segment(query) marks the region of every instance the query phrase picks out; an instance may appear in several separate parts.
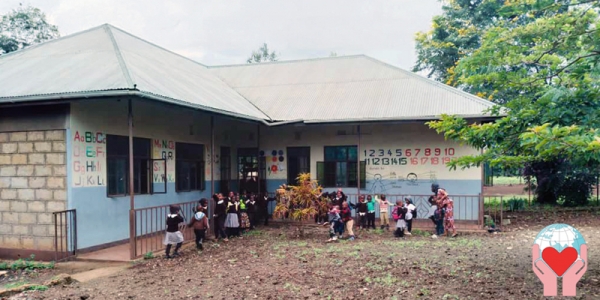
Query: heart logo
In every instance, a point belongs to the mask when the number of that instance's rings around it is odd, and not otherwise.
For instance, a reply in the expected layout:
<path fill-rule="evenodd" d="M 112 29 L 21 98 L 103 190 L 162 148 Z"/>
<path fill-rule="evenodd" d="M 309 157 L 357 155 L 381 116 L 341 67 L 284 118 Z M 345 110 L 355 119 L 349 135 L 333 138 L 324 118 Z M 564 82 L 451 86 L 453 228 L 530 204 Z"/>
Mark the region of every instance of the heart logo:
<path fill-rule="evenodd" d="M 551 247 L 546 247 L 542 252 L 542 258 L 548 265 L 559 277 L 563 275 L 572 264 L 577 260 L 578 254 L 575 248 L 571 247 L 566 248 L 560 253 L 555 249 Z"/>

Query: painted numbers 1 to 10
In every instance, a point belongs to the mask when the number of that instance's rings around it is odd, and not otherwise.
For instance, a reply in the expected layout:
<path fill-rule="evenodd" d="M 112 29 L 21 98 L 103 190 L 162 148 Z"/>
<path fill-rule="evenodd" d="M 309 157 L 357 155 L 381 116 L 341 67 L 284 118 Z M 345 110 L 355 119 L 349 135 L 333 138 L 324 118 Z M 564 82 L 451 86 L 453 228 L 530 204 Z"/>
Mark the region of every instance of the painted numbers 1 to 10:
<path fill-rule="evenodd" d="M 392 157 L 412 157 L 423 156 L 427 157 L 434 156 L 455 156 L 455 148 L 443 148 L 445 149 L 437 148 L 426 148 L 422 149 L 418 148 L 413 149 L 394 149 L 396 150 L 388 149 L 370 149 L 364 150 L 365 157 L 383 157 L 387 156 Z"/>
<path fill-rule="evenodd" d="M 429 164 L 433 165 L 446 164 L 451 161 L 451 157 L 413 157 L 409 159 L 405 157 L 399 158 L 388 158 L 384 157 L 382 158 L 366 158 L 365 161 L 367 165 L 419 165 Z"/>

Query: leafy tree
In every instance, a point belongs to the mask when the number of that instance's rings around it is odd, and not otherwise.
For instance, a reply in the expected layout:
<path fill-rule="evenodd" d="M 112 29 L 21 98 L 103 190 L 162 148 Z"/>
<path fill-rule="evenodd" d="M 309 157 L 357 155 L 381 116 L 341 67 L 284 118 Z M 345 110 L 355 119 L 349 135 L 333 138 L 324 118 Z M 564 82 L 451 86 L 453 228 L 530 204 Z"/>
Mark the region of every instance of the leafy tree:
<path fill-rule="evenodd" d="M 283 218 L 286 216 L 295 221 L 301 222 L 313 219 L 315 216 L 322 208 L 327 206 L 326 200 L 321 198 L 320 196 L 322 188 L 321 187 L 316 180 L 311 180 L 309 173 L 303 173 L 298 176 L 296 186 L 282 186 L 277 191 L 277 204 L 273 215 L 278 218 Z M 303 228 L 301 224 L 297 223 L 301 237 L 303 234 Z"/>
<path fill-rule="evenodd" d="M 428 72 L 428 77 L 449 84 L 454 84 L 452 75 L 454 67 L 458 61 L 480 47 L 482 35 L 486 29 L 492 26 L 501 19 L 500 9 L 504 4 L 505 0 L 450 0 L 442 2 L 443 15 L 434 17 L 431 31 L 418 33 L 416 37 L 417 62 L 413 69 L 414 72 L 424 71 Z"/>
<path fill-rule="evenodd" d="M 278 56 L 274 51 L 270 52 L 266 43 L 264 43 L 262 47 L 261 47 L 257 50 L 252 52 L 251 56 L 247 59 L 247 63 L 255 63 L 278 61 Z"/>
<path fill-rule="evenodd" d="M 0 55 L 22 49 L 26 47 L 59 37 L 60 35 L 56 26 L 52 25 L 47 22 L 45 14 L 37 8 L 30 6 L 20 6 L 9 13 L 1 17 L 0 26 Z"/>
<path fill-rule="evenodd" d="M 330 57 L 337 57 L 338 56 L 337 52 L 330 52 L 329 58 Z"/>
<path fill-rule="evenodd" d="M 494 122 L 485 124 L 472 124 L 463 119 L 445 115 L 440 121 L 428 123 L 432 127 L 449 138 L 485 150 L 484 154 L 463 157 L 451 162 L 451 168 L 477 166 L 484 162 L 506 167 L 525 167 L 525 175 L 535 176 L 538 184 L 537 192 L 539 202 L 554 203 L 562 199 L 569 206 L 588 201 L 577 197 L 577 193 L 586 197 L 594 181 L 590 171 L 597 171 L 600 165 L 600 91 L 599 80 L 600 37 L 598 12 L 600 5 L 599 1 L 512 0 L 500 12 L 507 17 L 488 29 L 482 37 L 481 46 L 467 56 L 461 58 L 454 69 L 454 77 L 459 87 L 472 92 L 476 91 L 498 103 L 505 103 L 506 111 L 496 107 L 490 113 L 499 116 L 505 115 Z M 520 19 L 529 19 L 515 24 Z"/>

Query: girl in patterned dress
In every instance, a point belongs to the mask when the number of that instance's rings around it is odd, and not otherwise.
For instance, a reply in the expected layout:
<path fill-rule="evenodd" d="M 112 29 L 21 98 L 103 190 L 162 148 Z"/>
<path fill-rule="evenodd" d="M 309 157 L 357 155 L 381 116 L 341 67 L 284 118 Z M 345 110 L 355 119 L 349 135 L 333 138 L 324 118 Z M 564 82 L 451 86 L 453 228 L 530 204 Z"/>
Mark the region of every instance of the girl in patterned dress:
<path fill-rule="evenodd" d="M 436 200 L 438 207 L 444 209 L 444 225 L 446 236 L 448 236 L 450 230 L 452 230 L 452 237 L 457 237 L 456 229 L 454 224 L 453 211 L 453 201 L 448 195 L 445 189 L 441 188 L 436 184 L 432 184 L 432 190 L 436 195 Z"/>

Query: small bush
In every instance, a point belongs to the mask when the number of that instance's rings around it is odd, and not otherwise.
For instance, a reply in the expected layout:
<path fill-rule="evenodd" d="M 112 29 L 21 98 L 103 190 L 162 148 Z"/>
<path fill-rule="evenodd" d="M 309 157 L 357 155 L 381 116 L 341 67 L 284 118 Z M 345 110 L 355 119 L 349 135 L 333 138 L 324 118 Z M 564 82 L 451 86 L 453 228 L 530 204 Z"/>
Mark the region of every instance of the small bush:
<path fill-rule="evenodd" d="M 151 251 L 146 253 L 145 253 L 143 257 L 146 260 L 155 258 L 154 257 L 153 252 Z"/>

